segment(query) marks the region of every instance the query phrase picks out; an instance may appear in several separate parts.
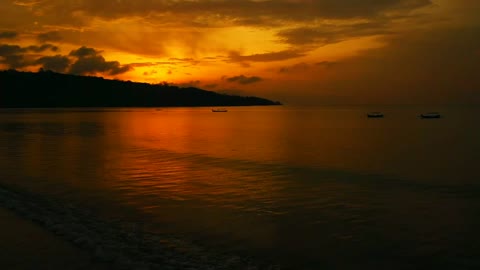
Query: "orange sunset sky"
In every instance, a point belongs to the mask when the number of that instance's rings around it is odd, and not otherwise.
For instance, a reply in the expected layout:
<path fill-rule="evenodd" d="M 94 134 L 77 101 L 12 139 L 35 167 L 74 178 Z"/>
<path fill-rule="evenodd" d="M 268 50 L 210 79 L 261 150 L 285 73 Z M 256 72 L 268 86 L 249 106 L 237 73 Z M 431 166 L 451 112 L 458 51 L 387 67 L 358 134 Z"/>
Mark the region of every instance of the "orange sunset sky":
<path fill-rule="evenodd" d="M 260 96 L 291 104 L 480 104 L 480 0 L 0 0 L 0 69 L 36 71 L 42 68 L 58 72 L 154 83 L 166 82 L 182 86 L 192 86 L 224 93 Z"/>

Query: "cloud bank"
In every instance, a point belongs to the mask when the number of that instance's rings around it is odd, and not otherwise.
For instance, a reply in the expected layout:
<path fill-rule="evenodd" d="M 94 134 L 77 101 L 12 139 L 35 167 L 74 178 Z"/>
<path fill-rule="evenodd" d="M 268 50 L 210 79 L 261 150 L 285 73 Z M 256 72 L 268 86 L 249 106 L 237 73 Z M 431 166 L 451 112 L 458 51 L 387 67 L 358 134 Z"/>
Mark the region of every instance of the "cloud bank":
<path fill-rule="evenodd" d="M 94 49 L 83 46 L 76 50 L 71 51 L 68 56 L 59 54 L 52 56 L 40 54 L 48 51 L 55 52 L 59 50 L 59 47 L 49 44 L 45 44 L 38 46 L 32 45 L 25 47 L 17 45 L 2 44 L 0 47 L 0 64 L 4 64 L 8 68 L 16 69 L 20 68 L 40 66 L 42 69 L 65 73 L 80 75 L 96 74 L 113 75 L 121 74 L 131 70 L 132 67 L 128 65 L 122 65 L 117 61 L 106 61 L 104 57 L 100 54 L 101 52 Z"/>

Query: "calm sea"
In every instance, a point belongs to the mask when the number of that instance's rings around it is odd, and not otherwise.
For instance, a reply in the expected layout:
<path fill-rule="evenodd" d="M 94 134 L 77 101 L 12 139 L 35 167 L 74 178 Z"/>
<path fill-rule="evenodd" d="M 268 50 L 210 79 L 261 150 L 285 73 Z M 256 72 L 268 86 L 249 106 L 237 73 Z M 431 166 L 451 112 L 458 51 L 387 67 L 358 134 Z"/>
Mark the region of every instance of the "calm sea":
<path fill-rule="evenodd" d="M 172 235 L 217 251 L 269 261 L 296 269 L 476 269 L 480 265 L 480 108 L 442 107 L 274 107 L 230 107 L 227 113 L 212 113 L 210 108 L 60 109 L 13 109 L 0 111 L 0 184 L 35 194 L 74 203 L 91 210 L 98 216 L 137 222 L 147 230 Z M 419 119 L 418 114 L 438 110 L 444 117 L 440 119 Z M 368 119 L 365 114 L 371 111 L 382 111 L 386 116 L 381 119 Z"/>

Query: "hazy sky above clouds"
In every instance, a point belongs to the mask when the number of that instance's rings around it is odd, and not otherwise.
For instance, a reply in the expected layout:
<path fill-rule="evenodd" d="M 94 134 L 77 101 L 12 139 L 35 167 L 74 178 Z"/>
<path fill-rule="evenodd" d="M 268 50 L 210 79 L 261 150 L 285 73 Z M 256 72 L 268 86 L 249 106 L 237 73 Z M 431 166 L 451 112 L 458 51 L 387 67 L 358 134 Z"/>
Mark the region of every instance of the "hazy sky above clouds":
<path fill-rule="evenodd" d="M 449 103 L 453 104 L 480 103 L 480 1 L 476 0 L 134 0 L 1 0 L 0 6 L 0 69 L 11 68 L 34 71 L 43 68 L 59 72 L 154 83 L 167 82 L 182 85 L 190 85 L 209 90 L 246 95 L 255 95 L 282 101 L 287 104 L 426 104 Z"/>

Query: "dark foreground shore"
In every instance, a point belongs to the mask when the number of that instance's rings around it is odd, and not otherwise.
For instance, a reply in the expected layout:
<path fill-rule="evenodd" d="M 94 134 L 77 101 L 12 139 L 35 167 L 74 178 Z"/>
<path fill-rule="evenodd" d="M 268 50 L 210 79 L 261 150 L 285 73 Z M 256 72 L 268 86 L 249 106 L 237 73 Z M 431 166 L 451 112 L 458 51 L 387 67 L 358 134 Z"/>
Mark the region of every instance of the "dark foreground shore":
<path fill-rule="evenodd" d="M 0 269 L 16 269 L 20 270 L 39 269 L 51 269 L 94 270 L 111 269 L 108 264 L 94 261 L 91 255 L 87 252 L 75 246 L 50 232 L 45 230 L 31 221 L 21 218 L 10 210 L 0 208 L 0 250 Z"/>
<path fill-rule="evenodd" d="M 177 270 L 175 269 L 195 270 L 206 269 L 211 270 L 218 269 L 233 270 L 280 269 L 280 267 L 271 265 L 259 265 L 246 258 L 213 252 L 176 238 L 144 231 L 127 226 L 120 221 L 112 221 L 102 220 L 75 206 L 21 192 L 16 191 L 0 186 L 0 236 L 1 242 L 0 269 L 47 269 L 51 270 L 62 269 L 141 269 L 145 270 L 156 269 Z"/>

